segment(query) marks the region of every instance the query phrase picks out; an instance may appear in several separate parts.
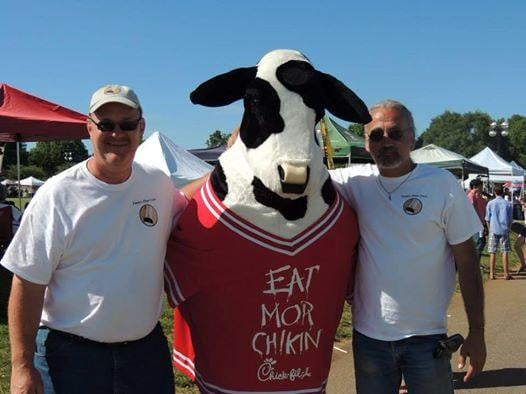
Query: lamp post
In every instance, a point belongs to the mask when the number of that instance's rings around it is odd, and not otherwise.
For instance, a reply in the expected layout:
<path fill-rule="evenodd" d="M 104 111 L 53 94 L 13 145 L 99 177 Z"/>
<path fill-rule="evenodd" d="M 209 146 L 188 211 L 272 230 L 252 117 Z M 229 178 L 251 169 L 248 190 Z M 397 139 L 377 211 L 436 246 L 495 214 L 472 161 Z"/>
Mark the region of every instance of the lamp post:
<path fill-rule="evenodd" d="M 73 152 L 67 151 L 65 152 L 64 153 L 64 160 L 68 162 L 71 162 L 73 160 L 72 153 Z"/>
<path fill-rule="evenodd" d="M 508 132 L 508 126 L 509 126 L 508 122 L 504 121 L 500 123 L 493 121 L 490 125 L 489 136 L 492 137 L 496 137 L 497 139 L 497 154 L 501 155 L 501 138 L 503 137 L 507 137 L 509 133 Z"/>

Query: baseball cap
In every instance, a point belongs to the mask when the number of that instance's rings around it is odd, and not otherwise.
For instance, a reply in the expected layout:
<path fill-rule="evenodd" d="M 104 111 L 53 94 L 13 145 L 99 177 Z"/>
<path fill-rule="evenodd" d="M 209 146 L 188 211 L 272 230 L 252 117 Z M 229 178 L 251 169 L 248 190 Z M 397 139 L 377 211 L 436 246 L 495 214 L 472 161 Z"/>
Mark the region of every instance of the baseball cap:
<path fill-rule="evenodd" d="M 89 107 L 89 113 L 93 113 L 102 106 L 108 103 L 112 103 L 114 102 L 123 104 L 135 109 L 141 108 L 140 103 L 138 98 L 134 91 L 130 87 L 116 84 L 109 84 L 111 85 L 106 85 L 98 89 L 92 96 Z"/>

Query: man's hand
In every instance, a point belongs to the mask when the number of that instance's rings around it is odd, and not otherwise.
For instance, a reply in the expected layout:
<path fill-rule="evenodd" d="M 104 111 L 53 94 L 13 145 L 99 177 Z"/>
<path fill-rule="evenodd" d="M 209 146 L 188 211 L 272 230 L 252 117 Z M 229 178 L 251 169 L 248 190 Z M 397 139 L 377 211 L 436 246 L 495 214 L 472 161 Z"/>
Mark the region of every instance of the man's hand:
<path fill-rule="evenodd" d="M 470 330 L 470 332 L 466 338 L 463 345 L 460 349 L 460 354 L 458 360 L 458 368 L 463 369 L 466 365 L 466 359 L 469 358 L 469 365 L 465 376 L 464 377 L 463 381 L 467 382 L 478 373 L 482 371 L 486 360 L 486 347 L 484 337 L 484 332 L 483 328 L 478 330 Z"/>
<path fill-rule="evenodd" d="M 11 377 L 11 394 L 44 394 L 43 384 L 39 372 L 32 366 L 28 367 L 13 367 Z"/>
<path fill-rule="evenodd" d="M 462 295 L 470 329 L 467 337 L 460 351 L 458 367 L 461 369 L 465 367 L 467 358 L 469 358 L 469 364 L 467 372 L 463 379 L 465 383 L 482 370 L 484 366 L 486 358 L 486 349 L 484 335 L 484 294 L 480 270 L 478 260 L 472 239 L 470 238 L 464 242 L 451 246 L 457 267 L 461 293 Z"/>
<path fill-rule="evenodd" d="M 238 138 L 239 133 L 240 129 L 240 126 L 236 127 L 236 129 L 235 127 L 227 141 L 227 149 L 229 149 L 235 142 Z"/>

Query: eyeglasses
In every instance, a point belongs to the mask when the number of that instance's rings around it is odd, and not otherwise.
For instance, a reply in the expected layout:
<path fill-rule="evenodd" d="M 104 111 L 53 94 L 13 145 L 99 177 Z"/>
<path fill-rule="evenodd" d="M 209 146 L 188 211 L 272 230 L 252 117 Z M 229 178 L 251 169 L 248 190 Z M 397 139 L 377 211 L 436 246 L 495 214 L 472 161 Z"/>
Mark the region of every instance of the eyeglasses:
<path fill-rule="evenodd" d="M 368 135 L 369 140 L 373 142 L 380 142 L 384 137 L 384 130 L 380 128 L 374 128 Z M 403 129 L 394 128 L 389 130 L 388 129 L 387 134 L 388 138 L 394 141 L 399 141 L 402 139 L 404 131 Z"/>
<path fill-rule="evenodd" d="M 95 120 L 90 117 L 87 118 L 94 123 L 101 132 L 114 132 L 117 125 L 121 131 L 132 131 L 136 130 L 142 117 L 136 120 L 127 120 L 117 123 L 110 120 L 101 120 L 100 122 L 96 122 Z"/>

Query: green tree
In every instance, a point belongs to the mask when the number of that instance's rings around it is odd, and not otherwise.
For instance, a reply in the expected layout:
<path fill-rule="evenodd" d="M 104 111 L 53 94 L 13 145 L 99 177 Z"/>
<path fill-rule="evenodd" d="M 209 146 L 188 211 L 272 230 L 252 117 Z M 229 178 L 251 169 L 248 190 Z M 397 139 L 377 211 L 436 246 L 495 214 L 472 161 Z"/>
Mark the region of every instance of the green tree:
<path fill-rule="evenodd" d="M 514 114 L 509 120 L 509 126 L 508 130 L 509 134 L 508 138 L 509 140 L 509 149 L 512 157 L 516 161 L 522 166 L 526 165 L 526 117 L 520 115 Z"/>
<path fill-rule="evenodd" d="M 38 166 L 32 165 L 20 165 L 20 179 L 23 179 L 32 176 L 41 180 L 46 180 L 48 177 L 44 169 Z M 6 178 L 14 180 L 18 179 L 17 178 L 17 164 L 11 164 L 6 168 L 5 173 Z"/>
<path fill-rule="evenodd" d="M 4 155 L 2 163 L 2 168 L 6 168 L 10 165 L 17 163 L 16 142 L 9 142 L 4 144 L 3 144 L 2 148 Z M 27 164 L 28 160 L 28 155 L 26 143 L 20 143 L 20 164 Z"/>
<path fill-rule="evenodd" d="M 359 136 L 364 137 L 364 124 L 352 123 L 350 125 L 349 123 L 348 130 L 349 132 Z"/>
<path fill-rule="evenodd" d="M 414 148 L 415 150 L 421 148 L 423 145 L 424 147 L 422 136 L 416 136 L 415 134 L 415 146 Z"/>
<path fill-rule="evenodd" d="M 231 134 L 223 133 L 219 130 L 215 130 L 214 132 L 210 134 L 206 142 L 207 147 L 214 147 L 223 145 L 227 143 L 228 139 L 230 135 Z"/>
<path fill-rule="evenodd" d="M 497 141 L 489 136 L 490 125 L 492 120 L 489 114 L 477 111 L 478 112 L 470 112 L 463 115 L 466 123 L 470 129 L 470 133 L 474 144 L 472 154 L 466 157 L 471 156 L 479 152 L 487 146 L 496 151 L 497 151 Z"/>
<path fill-rule="evenodd" d="M 58 167 L 71 162 L 72 163 L 77 163 L 88 158 L 88 153 L 86 148 L 81 140 L 76 140 L 72 141 L 64 141 L 38 142 L 34 148 L 29 151 L 29 163 L 35 165 L 42 167 L 49 176 L 56 173 Z"/>
<path fill-rule="evenodd" d="M 434 144 L 449 150 L 462 154 L 466 157 L 470 157 L 476 154 L 486 146 L 489 146 L 496 151 L 498 141 L 492 139 L 488 136 L 489 126 L 491 122 L 491 118 L 488 114 L 481 112 L 471 112 L 463 114 L 449 111 L 445 111 L 444 113 L 432 119 L 430 125 L 419 138 L 423 146 L 430 144 Z M 505 152 L 503 156 L 509 156 L 508 149 L 505 140 L 501 147 L 501 152 Z"/>

